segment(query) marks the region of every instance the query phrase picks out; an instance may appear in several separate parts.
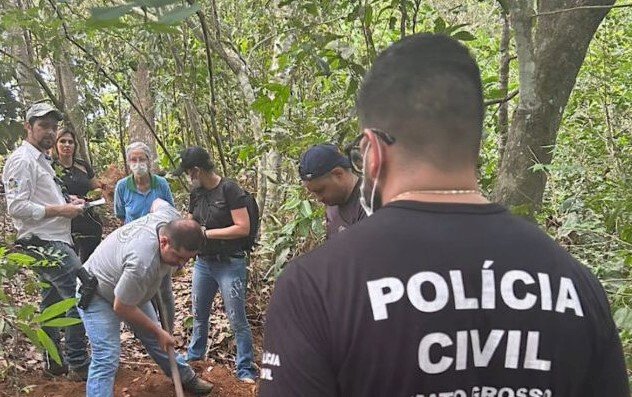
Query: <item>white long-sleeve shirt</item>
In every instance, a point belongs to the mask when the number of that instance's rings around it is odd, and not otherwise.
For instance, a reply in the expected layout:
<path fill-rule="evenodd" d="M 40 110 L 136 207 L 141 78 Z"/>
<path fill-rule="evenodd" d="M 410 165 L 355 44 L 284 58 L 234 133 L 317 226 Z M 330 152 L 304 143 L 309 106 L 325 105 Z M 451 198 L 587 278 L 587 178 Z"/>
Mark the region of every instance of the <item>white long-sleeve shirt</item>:
<path fill-rule="evenodd" d="M 58 205 L 66 203 L 61 188 L 55 181 L 55 173 L 48 158 L 34 146 L 26 141 L 23 141 L 22 145 L 9 156 L 4 167 L 2 178 L 5 187 L 8 213 L 12 219 L 17 232 L 17 237 L 22 238 L 31 235 L 36 235 L 43 240 L 50 241 L 61 241 L 72 245 L 71 232 L 71 219 L 64 217 L 55 217 L 45 218 L 45 205 Z"/>

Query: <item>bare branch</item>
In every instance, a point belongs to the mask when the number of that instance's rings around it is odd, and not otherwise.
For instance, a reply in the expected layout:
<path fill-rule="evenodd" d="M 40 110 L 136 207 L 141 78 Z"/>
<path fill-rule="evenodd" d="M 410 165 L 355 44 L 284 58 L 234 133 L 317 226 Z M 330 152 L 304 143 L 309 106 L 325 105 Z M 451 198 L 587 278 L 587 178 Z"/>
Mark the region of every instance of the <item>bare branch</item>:
<path fill-rule="evenodd" d="M 519 90 L 515 90 L 507 95 L 505 98 L 490 100 L 484 102 L 484 106 L 489 106 L 497 104 L 499 104 L 507 102 L 516 96 L 519 92 Z"/>
<path fill-rule="evenodd" d="M 603 9 L 610 9 L 617 8 L 632 7 L 632 3 L 625 3 L 627 4 L 609 5 L 592 5 L 582 6 L 558 10 L 539 13 L 534 14 L 533 17 L 537 17 L 542 16 L 551 15 L 579 10 Z"/>

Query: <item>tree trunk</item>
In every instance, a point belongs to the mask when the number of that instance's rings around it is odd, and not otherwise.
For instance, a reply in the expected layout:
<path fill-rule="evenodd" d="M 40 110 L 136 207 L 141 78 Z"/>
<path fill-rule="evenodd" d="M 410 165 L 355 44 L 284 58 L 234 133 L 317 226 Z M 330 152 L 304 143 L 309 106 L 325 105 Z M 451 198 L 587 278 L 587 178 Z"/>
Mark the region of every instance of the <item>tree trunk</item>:
<path fill-rule="evenodd" d="M 46 98 L 32 71 L 29 67 L 33 68 L 32 48 L 28 36 L 28 32 L 24 29 L 17 27 L 12 27 L 9 31 L 10 40 L 13 44 L 9 50 L 12 56 L 24 64 L 16 63 L 16 76 L 20 89 L 20 99 L 27 107 L 34 102 Z M 23 8 L 18 1 L 15 8 Z"/>
<path fill-rule="evenodd" d="M 68 61 L 69 57 L 63 50 L 57 62 L 56 68 L 58 77 L 61 101 L 63 102 L 66 115 L 72 123 L 77 140 L 77 148 L 79 157 L 91 164 L 90 154 L 88 144 L 86 137 L 86 126 L 84 113 L 79 104 L 79 98 L 75 75 Z"/>
<path fill-rule="evenodd" d="M 151 78 L 149 69 L 144 61 L 140 61 L 136 70 L 132 78 L 132 89 L 134 102 L 155 130 L 155 120 L 154 101 L 151 89 Z M 149 147 L 152 153 L 152 159 L 157 160 L 155 138 L 151 132 L 151 130 L 136 111 L 133 108 L 130 112 L 129 137 L 130 142 L 140 141 L 146 143 Z"/>
<path fill-rule="evenodd" d="M 509 0 L 511 23 L 514 29 L 519 66 L 520 90 L 520 101 L 513 115 L 506 146 L 494 194 L 495 199 L 511 208 L 514 212 L 531 217 L 540 208 L 546 183 L 546 173 L 539 167 L 533 168 L 537 164 L 545 166 L 550 164 L 558 130 L 564 110 L 591 40 L 609 9 L 595 9 L 573 10 L 552 15 L 534 16 L 534 0 Z M 540 2 L 538 13 L 587 5 L 612 5 L 614 0 L 549 0 Z"/>

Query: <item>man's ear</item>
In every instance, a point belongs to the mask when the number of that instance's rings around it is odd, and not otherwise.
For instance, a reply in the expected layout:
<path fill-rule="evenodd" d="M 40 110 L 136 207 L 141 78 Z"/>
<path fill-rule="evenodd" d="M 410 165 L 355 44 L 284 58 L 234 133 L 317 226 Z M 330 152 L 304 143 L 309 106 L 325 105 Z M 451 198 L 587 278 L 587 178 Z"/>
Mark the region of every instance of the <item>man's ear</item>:
<path fill-rule="evenodd" d="M 168 244 L 170 243 L 169 237 L 162 235 L 160 236 L 159 237 L 159 243 L 161 248 L 163 248 Z"/>
<path fill-rule="evenodd" d="M 339 179 L 340 178 L 344 175 L 345 172 L 341 167 L 337 166 L 338 167 L 334 167 L 330 172 L 331 175 Z"/>
<path fill-rule="evenodd" d="M 366 170 L 365 171 L 371 178 L 375 178 L 380 168 L 380 164 L 384 161 L 384 152 L 380 146 L 381 142 L 373 132 L 369 129 L 364 129 L 366 143 L 364 147 L 365 152 L 367 145 L 370 145 L 368 150 L 366 153 L 366 166 L 365 164 Z"/>

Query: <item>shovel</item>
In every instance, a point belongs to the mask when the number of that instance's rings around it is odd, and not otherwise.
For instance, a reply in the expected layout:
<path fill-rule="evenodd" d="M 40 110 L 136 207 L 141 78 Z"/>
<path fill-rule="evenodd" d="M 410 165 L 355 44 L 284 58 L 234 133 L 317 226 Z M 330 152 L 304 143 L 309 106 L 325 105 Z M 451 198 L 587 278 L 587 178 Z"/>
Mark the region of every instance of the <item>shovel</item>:
<path fill-rule="evenodd" d="M 174 349 L 171 347 L 169 347 L 167 352 L 168 354 L 172 378 L 175 387 L 176 397 L 184 397 L 184 393 L 180 376 L 178 369 L 177 363 L 175 357 Z M 162 328 L 171 335 L 167 318 L 167 312 L 160 291 L 154 296 L 158 306 L 159 314 L 160 319 Z"/>

